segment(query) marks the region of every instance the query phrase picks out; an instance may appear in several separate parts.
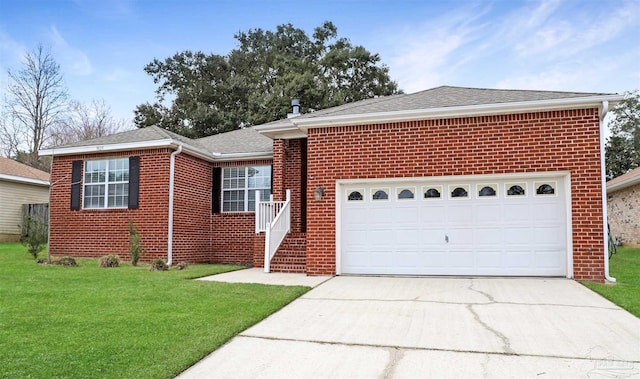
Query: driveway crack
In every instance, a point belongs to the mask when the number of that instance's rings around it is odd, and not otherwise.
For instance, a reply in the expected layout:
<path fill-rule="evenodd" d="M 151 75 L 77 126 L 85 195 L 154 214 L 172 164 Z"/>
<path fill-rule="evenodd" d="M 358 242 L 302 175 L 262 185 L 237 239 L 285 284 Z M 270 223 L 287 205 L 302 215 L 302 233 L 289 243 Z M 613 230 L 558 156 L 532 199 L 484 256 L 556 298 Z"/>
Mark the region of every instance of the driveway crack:
<path fill-rule="evenodd" d="M 402 358 L 404 354 L 404 350 L 397 348 L 392 348 L 388 350 L 390 354 L 390 358 L 380 378 L 381 379 L 393 378 L 397 364 Z"/>
<path fill-rule="evenodd" d="M 507 353 L 517 355 L 511 346 L 509 339 L 503 334 L 490 326 L 482 320 L 478 314 L 473 308 L 474 304 L 467 304 L 467 308 L 472 314 L 477 322 L 483 326 L 486 330 L 490 332 L 496 336 L 502 341 L 503 345 L 503 350 Z"/>
<path fill-rule="evenodd" d="M 467 304 L 467 308 L 473 315 L 475 320 L 480 324 L 488 331 L 495 335 L 501 340 L 503 344 L 503 348 L 505 352 L 515 354 L 515 352 L 512 348 L 509 339 L 502 333 L 495 329 L 490 326 L 480 318 L 479 314 L 473 309 L 474 304 Z M 490 294 L 479 289 L 474 288 L 474 281 L 471 277 L 468 289 L 471 291 L 481 294 L 489 300 L 489 304 L 494 304 L 498 302 Z"/>

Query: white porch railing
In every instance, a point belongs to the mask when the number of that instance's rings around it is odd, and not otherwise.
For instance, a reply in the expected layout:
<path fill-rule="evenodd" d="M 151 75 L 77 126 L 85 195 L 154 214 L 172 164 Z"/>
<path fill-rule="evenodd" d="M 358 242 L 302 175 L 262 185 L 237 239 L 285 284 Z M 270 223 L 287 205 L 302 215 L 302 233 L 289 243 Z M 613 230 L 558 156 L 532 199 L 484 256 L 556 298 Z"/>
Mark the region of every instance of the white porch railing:
<path fill-rule="evenodd" d="M 272 201 L 266 202 L 260 201 L 260 191 L 256 191 L 256 210 L 255 214 L 256 220 L 256 233 L 265 231 L 265 246 L 264 273 L 270 272 L 270 262 L 285 237 L 290 230 L 290 190 L 286 190 L 286 201 Z"/>

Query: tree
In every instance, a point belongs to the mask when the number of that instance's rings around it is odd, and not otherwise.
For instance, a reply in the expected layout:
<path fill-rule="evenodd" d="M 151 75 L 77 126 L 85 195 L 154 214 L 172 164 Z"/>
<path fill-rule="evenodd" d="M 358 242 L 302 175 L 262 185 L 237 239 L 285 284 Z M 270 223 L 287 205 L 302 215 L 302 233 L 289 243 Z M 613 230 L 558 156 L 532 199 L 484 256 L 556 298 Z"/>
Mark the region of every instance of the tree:
<path fill-rule="evenodd" d="M 611 137 L 609 138 L 605 147 L 606 172 L 607 180 L 610 180 L 640 166 L 640 94 L 637 90 L 633 92 L 626 92 L 624 99 L 615 106 L 612 111 L 614 118 L 610 123 Z"/>
<path fill-rule="evenodd" d="M 395 82 L 390 79 L 388 67 L 380 62 L 380 55 L 371 53 L 361 46 L 353 46 L 348 39 L 337 37 L 337 28 L 330 22 L 326 22 L 309 37 L 303 30 L 294 27 L 290 24 L 279 25 L 274 32 L 257 29 L 238 33 L 234 36 L 240 45 L 224 56 L 199 52 L 184 51 L 162 61 L 156 59 L 145 67 L 145 71 L 150 74 L 159 86 L 156 92 L 158 102 L 151 104 L 147 103 L 136 106 L 134 123 L 139 127 L 155 125 L 192 137 L 202 137 L 246 126 L 260 124 L 283 118 L 291 111 L 291 99 L 300 99 L 303 111 L 320 109 L 381 95 L 388 95 L 400 92 Z"/>
<path fill-rule="evenodd" d="M 101 137 L 116 133 L 125 129 L 126 125 L 126 121 L 121 119 L 116 119 L 111 115 L 111 111 L 108 105 L 102 100 L 93 100 L 90 104 L 86 105 L 76 101 L 69 102 L 69 109 L 65 116 L 61 118 L 59 122 L 52 126 L 50 133 L 51 144 L 54 146 Z"/>
<path fill-rule="evenodd" d="M 34 51 L 26 53 L 24 59 L 24 67 L 16 72 L 8 71 L 9 84 L 7 91 L 7 102 L 8 114 L 11 121 L 10 127 L 4 124 L 2 136 L 3 144 L 8 139 L 19 146 L 25 145 L 28 149 L 20 154 L 19 150 L 15 152 L 16 156 L 23 156 L 26 163 L 35 167 L 44 168 L 38 158 L 38 150 L 42 148 L 49 130 L 60 118 L 66 110 L 67 100 L 67 93 L 60 67 L 53 58 L 49 50 L 40 45 Z"/>

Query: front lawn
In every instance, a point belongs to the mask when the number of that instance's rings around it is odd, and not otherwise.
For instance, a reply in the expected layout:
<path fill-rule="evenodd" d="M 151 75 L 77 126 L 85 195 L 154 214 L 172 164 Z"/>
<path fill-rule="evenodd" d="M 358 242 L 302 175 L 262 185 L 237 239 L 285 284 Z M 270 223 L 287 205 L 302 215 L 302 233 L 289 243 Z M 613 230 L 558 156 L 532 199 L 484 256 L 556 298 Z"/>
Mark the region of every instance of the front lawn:
<path fill-rule="evenodd" d="M 118 268 L 99 268 L 96 259 L 79 259 L 80 267 L 37 265 L 20 244 L 0 244 L 0 377 L 19 378 L 172 378 L 242 331 L 266 317 L 306 292 L 310 288 L 208 282 L 187 279 L 238 269 L 238 266 L 212 265 L 191 265 L 185 271 L 151 272 L 146 265 L 136 267 L 126 264 Z"/>
<path fill-rule="evenodd" d="M 634 248 L 625 247 L 617 249 L 617 253 L 612 256 L 609 261 L 610 267 L 610 276 L 616 278 L 617 284 L 613 285 L 584 282 L 584 285 L 640 318 L 640 248 Z"/>

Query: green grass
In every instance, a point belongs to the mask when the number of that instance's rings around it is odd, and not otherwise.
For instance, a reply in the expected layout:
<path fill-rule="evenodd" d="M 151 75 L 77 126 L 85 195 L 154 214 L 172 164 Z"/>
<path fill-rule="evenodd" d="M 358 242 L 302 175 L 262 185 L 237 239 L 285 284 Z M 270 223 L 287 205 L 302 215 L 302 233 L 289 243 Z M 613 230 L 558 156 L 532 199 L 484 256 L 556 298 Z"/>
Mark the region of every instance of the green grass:
<path fill-rule="evenodd" d="M 584 282 L 584 285 L 640 318 L 640 248 L 634 248 L 625 247 L 617 249 L 617 253 L 613 255 L 609 261 L 610 267 L 610 276 L 616 278 L 617 282 L 615 285 Z"/>
<path fill-rule="evenodd" d="M 242 331 L 258 322 L 306 292 L 310 288 L 208 282 L 187 279 L 238 269 L 238 266 L 212 265 L 191 265 L 185 271 L 150 272 L 148 266 L 136 267 L 125 265 L 118 268 L 99 268 L 96 259 L 80 259 L 78 268 L 36 264 L 20 244 L 0 244 L 0 377 L 19 378 L 170 378 L 179 373 Z"/>

